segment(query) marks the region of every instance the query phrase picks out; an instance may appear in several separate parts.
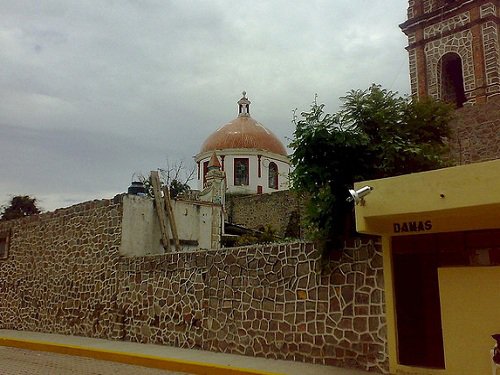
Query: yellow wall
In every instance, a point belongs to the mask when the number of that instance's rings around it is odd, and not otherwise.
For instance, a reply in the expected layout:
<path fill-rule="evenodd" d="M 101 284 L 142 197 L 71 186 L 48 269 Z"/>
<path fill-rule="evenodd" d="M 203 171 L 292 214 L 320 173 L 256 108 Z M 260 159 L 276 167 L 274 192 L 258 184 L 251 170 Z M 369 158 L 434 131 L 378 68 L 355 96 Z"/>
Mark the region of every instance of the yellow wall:
<path fill-rule="evenodd" d="M 474 375 L 491 374 L 491 364 L 490 351 L 495 343 L 490 334 L 500 333 L 500 267 L 464 267 L 442 268 L 438 270 L 441 306 L 442 323 L 446 370 L 430 369 L 406 366 L 398 364 L 396 325 L 396 318 L 394 302 L 390 237 L 383 237 L 384 259 L 384 272 L 386 296 L 386 314 L 388 329 L 388 340 L 389 362 L 391 374 Z"/>
<path fill-rule="evenodd" d="M 358 232 L 372 234 L 386 234 L 393 235 L 416 234 L 491 228 L 498 227 L 498 214 L 500 207 L 500 160 L 486 162 L 394 177 L 356 183 L 354 188 L 358 189 L 366 185 L 373 186 L 373 191 L 365 197 L 363 204 L 356 205 L 356 226 Z M 431 220 L 432 229 L 416 233 L 394 233 L 394 223 L 411 222 L 425 222 Z"/>
<path fill-rule="evenodd" d="M 391 238 L 385 235 L 382 239 L 383 259 L 384 279 L 386 311 L 387 331 L 389 366 L 390 370 L 393 371 L 397 366 L 397 351 L 395 311 L 394 300 L 394 294 L 393 281 Z"/>
<path fill-rule="evenodd" d="M 441 312 L 447 374 L 460 375 L 491 374 L 491 366 L 490 351 L 496 341 L 491 338 L 491 334 L 500 333 L 500 267 L 461 267 L 459 268 L 445 268 L 439 269 L 439 283 L 441 299 Z"/>
<path fill-rule="evenodd" d="M 364 202 L 356 206 L 356 226 L 358 232 L 382 236 L 387 317 L 389 362 L 391 374 L 417 374 L 476 375 L 491 374 L 489 351 L 495 343 L 490 334 L 500 333 L 500 267 L 480 267 L 442 268 L 439 273 L 440 292 L 445 352 L 446 370 L 428 369 L 398 365 L 396 322 L 394 303 L 391 240 L 392 236 L 464 231 L 499 228 L 500 196 L 500 159 L 492 161 L 461 166 L 426 172 L 356 183 L 356 190 L 368 184 L 374 190 L 364 198 Z M 400 232 L 395 227 L 407 223 L 431 223 L 423 229 Z"/>

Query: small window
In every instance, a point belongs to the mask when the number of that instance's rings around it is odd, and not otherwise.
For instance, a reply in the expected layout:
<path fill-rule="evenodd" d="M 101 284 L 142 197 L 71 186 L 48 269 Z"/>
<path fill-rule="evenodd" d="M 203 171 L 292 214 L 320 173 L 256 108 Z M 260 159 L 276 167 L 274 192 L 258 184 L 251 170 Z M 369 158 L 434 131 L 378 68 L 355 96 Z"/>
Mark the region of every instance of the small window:
<path fill-rule="evenodd" d="M 249 159 L 247 158 L 235 158 L 234 161 L 234 185 L 237 186 L 249 185 Z"/>
<path fill-rule="evenodd" d="M 8 255 L 9 236 L 8 233 L 2 232 L 4 233 L 0 233 L 0 260 L 3 259 L 7 259 Z"/>
<path fill-rule="evenodd" d="M 208 172 L 208 167 L 209 161 L 205 161 L 203 164 L 203 184 L 204 188 L 206 184 L 206 175 Z"/>
<path fill-rule="evenodd" d="M 268 185 L 268 187 L 274 189 L 278 189 L 278 168 L 276 164 L 277 163 L 271 162 L 269 165 Z"/>

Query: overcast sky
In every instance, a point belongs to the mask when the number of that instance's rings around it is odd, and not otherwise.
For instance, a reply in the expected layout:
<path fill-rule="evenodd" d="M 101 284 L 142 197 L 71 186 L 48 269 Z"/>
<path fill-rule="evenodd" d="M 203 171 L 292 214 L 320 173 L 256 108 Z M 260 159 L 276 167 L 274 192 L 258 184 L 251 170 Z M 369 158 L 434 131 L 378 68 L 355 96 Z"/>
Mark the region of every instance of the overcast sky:
<path fill-rule="evenodd" d="M 37 197 L 43 210 L 51 210 L 87 200 L 109 198 L 127 189 L 135 172 L 143 173 L 182 160 L 189 165 L 207 135 L 237 116 L 237 101 L 245 89 L 250 100 L 252 116 L 269 128 L 287 145 L 293 132 L 292 109 L 307 110 L 316 92 L 329 113 L 338 110 L 339 98 L 351 89 L 365 89 L 375 82 L 404 95 L 409 92 L 408 67 L 405 36 L 397 26 L 405 20 L 407 4 L 406 0 L 252 1 L 125 0 L 45 1 L 0 0 L 0 205 L 7 203 L 11 196 L 25 194 Z"/>

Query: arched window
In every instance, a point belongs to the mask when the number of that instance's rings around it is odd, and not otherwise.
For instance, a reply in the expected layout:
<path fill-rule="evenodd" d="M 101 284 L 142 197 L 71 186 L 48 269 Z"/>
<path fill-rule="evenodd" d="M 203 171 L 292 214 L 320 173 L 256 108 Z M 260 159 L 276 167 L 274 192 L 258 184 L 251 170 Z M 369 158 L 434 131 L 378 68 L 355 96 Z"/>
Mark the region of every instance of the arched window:
<path fill-rule="evenodd" d="M 453 103 L 455 103 L 457 107 L 462 107 L 466 100 L 464 88 L 462 66 L 462 61 L 459 55 L 455 53 L 447 53 L 441 58 L 440 65 L 440 92 L 441 100 Z"/>
<path fill-rule="evenodd" d="M 276 164 L 277 163 L 271 162 L 269 164 L 268 186 L 268 187 L 274 189 L 278 189 L 278 168 Z"/>

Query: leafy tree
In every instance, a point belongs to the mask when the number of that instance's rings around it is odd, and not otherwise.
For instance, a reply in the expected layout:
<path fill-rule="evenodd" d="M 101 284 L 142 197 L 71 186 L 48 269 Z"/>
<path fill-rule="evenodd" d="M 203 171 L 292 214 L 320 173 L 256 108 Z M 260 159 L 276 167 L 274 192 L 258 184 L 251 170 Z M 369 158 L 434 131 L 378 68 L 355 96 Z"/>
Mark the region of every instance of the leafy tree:
<path fill-rule="evenodd" d="M 182 160 L 177 162 L 171 162 L 167 159 L 166 168 L 162 169 L 161 167 L 159 170 L 160 178 L 163 180 L 164 184 L 169 186 L 170 192 L 171 197 L 174 198 L 183 193 L 188 193 L 191 189 L 188 183 L 194 179 L 195 169 L 194 165 L 190 168 L 187 167 Z"/>
<path fill-rule="evenodd" d="M 15 219 L 27 216 L 38 214 L 41 212 L 37 205 L 36 198 L 32 198 L 29 196 L 14 196 L 10 201 L 9 205 L 2 207 L 2 213 L 0 217 L 0 220 L 4 221 L 9 220 Z"/>
<path fill-rule="evenodd" d="M 180 195 L 191 191 L 191 187 L 187 183 L 183 183 L 175 179 L 170 181 L 169 184 L 165 179 L 161 177 L 161 169 L 160 171 L 160 181 L 163 186 L 168 186 L 170 194 L 169 194 L 172 199 L 177 197 Z M 138 176 L 139 181 L 143 183 L 147 193 L 150 197 L 154 196 L 152 183 L 149 177 L 145 177 L 143 174 Z"/>
<path fill-rule="evenodd" d="M 186 183 L 184 183 L 176 179 L 173 179 L 170 183 L 169 189 L 171 198 L 174 198 L 180 195 L 188 192 L 191 190 L 190 186 Z"/>
<path fill-rule="evenodd" d="M 372 85 L 368 90 L 352 90 L 343 98 L 340 110 L 334 114 L 324 114 L 324 105 L 314 102 L 309 112 L 303 112 L 293 120 L 296 128 L 291 146 L 293 150 L 291 160 L 294 170 L 291 175 L 293 188 L 311 195 L 306 212 L 310 233 L 323 244 L 323 249 L 343 249 L 345 239 L 353 235 L 353 204 L 346 200 L 349 196 L 348 189 L 352 187 L 354 182 L 369 179 L 379 178 L 439 168 L 445 165 L 444 157 L 447 151 L 445 140 L 449 133 L 448 123 L 451 118 L 452 106 L 430 99 L 419 101 L 399 96 L 394 92 L 383 89 L 377 85 Z"/>
<path fill-rule="evenodd" d="M 162 185 L 165 185 L 169 187 L 170 197 L 174 198 L 184 193 L 188 193 L 191 189 L 189 183 L 194 179 L 195 167 L 188 169 L 182 161 L 172 163 L 167 159 L 166 168 L 159 168 L 158 171 Z M 153 197 L 152 186 L 150 179 L 142 174 L 134 174 L 133 178 L 136 177 L 139 181 L 143 183 L 149 195 Z"/>

